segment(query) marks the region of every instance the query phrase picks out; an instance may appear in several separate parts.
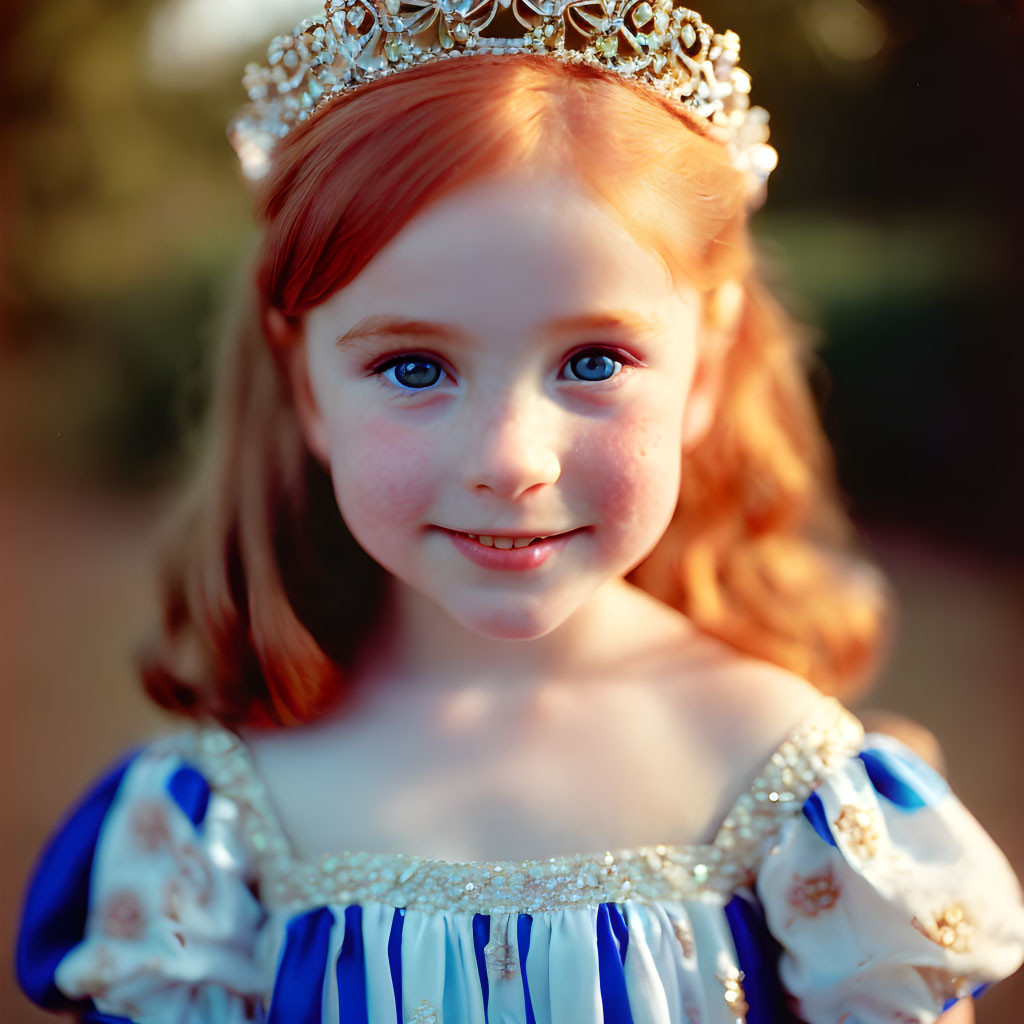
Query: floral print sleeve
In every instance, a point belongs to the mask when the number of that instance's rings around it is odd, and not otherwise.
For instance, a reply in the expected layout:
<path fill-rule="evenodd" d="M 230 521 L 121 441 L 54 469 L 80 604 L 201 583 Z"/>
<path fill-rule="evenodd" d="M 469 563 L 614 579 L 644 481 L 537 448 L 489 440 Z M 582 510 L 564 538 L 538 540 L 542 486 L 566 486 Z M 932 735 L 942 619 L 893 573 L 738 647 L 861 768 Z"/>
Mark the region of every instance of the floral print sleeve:
<path fill-rule="evenodd" d="M 780 976 L 800 1018 L 812 1024 L 929 1024 L 961 997 L 978 994 L 988 983 L 1013 973 L 1024 956 L 1024 910 L 1019 883 L 1002 853 L 936 773 L 898 741 L 871 734 L 858 755 L 843 761 L 806 800 L 802 815 L 788 823 L 768 851 L 758 875 L 757 890 L 769 928 L 781 945 Z"/>
<path fill-rule="evenodd" d="M 74 1011 L 83 1019 L 185 1024 L 234 1023 L 261 1019 L 264 981 L 253 954 L 264 913 L 247 882 L 246 854 L 237 836 L 237 808 L 212 793 L 203 775 L 188 762 L 183 739 L 174 738 L 152 744 L 127 760 L 98 783 L 54 834 L 39 863 L 26 898 L 18 947 L 18 978 L 29 997 L 46 1009 Z"/>

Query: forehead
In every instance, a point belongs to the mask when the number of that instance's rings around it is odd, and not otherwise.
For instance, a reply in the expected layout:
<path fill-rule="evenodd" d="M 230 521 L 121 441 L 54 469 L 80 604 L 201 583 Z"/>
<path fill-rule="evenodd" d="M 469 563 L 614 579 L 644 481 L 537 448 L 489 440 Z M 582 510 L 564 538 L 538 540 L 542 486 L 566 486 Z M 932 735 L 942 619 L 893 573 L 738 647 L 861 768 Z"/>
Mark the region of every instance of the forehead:
<path fill-rule="evenodd" d="M 544 323 L 608 309 L 633 311 L 655 320 L 677 316 L 681 305 L 692 306 L 696 294 L 675 284 L 661 255 L 632 237 L 620 218 L 572 178 L 509 176 L 481 181 L 448 195 L 412 220 L 347 287 L 326 302 L 321 310 L 342 330 L 369 314 L 390 314 L 457 323 L 469 333 L 524 335 L 540 329 Z"/>

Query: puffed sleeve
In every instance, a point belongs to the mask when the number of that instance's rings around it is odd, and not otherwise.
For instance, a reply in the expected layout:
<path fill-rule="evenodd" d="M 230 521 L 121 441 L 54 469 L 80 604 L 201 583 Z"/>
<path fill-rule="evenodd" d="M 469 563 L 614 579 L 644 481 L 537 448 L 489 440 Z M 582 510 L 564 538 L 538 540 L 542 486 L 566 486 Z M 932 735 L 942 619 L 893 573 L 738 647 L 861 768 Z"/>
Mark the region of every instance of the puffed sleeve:
<path fill-rule="evenodd" d="M 31 1000 L 47 1010 L 72 1012 L 85 1021 L 149 1024 L 231 1024 L 262 1020 L 266 981 L 254 963 L 254 944 L 265 916 L 248 883 L 248 859 L 238 833 L 234 805 L 211 790 L 204 776 L 188 761 L 184 741 L 167 738 L 128 756 L 93 787 L 55 832 L 40 857 L 26 894 L 17 947 L 17 972 L 22 989 Z"/>
<path fill-rule="evenodd" d="M 890 1024 L 894 1021 L 929 1024 L 955 1001 L 1015 972 L 1024 957 L 1024 914 L 1019 883 L 1002 853 L 950 790 L 942 778 L 903 745 L 885 736 L 869 735 L 859 753 L 835 764 L 804 804 L 802 813 L 786 823 L 760 868 L 756 887 L 768 927 L 782 946 L 778 972 L 799 1016 L 810 1024 Z"/>

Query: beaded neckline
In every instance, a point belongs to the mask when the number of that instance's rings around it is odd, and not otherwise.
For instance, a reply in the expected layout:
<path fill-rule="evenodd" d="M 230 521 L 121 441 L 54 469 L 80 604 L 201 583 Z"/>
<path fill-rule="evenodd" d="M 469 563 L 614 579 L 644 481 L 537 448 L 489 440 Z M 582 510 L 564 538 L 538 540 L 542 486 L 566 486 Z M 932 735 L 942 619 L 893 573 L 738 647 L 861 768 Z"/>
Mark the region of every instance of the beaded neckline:
<path fill-rule="evenodd" d="M 864 732 L 858 720 L 833 698 L 823 698 L 779 746 L 747 792 L 738 799 L 710 843 L 683 846 L 665 844 L 536 860 L 451 862 L 405 854 L 372 854 L 355 850 L 324 854 L 317 862 L 302 858 L 295 852 L 246 745 L 236 733 L 218 725 L 204 725 L 194 734 L 196 758 L 215 792 L 237 806 L 240 831 L 258 869 L 262 900 L 267 907 L 333 905 L 372 902 L 427 911 L 470 911 L 480 913 L 535 913 L 632 899 L 646 902 L 688 899 L 707 893 L 726 895 L 751 882 L 764 846 L 791 816 L 799 813 L 807 796 L 821 782 L 829 768 L 859 748 Z"/>

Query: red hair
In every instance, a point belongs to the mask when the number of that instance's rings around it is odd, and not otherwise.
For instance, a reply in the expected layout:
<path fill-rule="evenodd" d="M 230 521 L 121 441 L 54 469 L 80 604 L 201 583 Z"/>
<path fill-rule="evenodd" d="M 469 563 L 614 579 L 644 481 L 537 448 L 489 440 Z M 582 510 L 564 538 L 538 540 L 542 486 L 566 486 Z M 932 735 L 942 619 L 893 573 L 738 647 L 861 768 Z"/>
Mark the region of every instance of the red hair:
<path fill-rule="evenodd" d="M 286 340 L 271 327 L 270 309 L 294 322 L 343 287 L 424 207 L 472 180 L 513 168 L 520 172 L 569 171 L 621 218 L 633 235 L 660 253 L 676 276 L 709 293 L 727 280 L 743 284 L 745 300 L 737 336 L 726 358 L 720 409 L 705 441 L 685 456 L 680 504 L 666 537 L 630 578 L 738 649 L 797 671 L 827 691 L 846 692 L 864 678 L 880 642 L 882 606 L 874 576 L 844 551 L 850 532 L 836 500 L 828 452 L 807 387 L 799 335 L 753 277 L 743 179 L 700 121 L 655 94 L 598 70 L 538 57 L 483 57 L 433 63 L 369 85 L 333 103 L 281 142 L 256 206 L 265 235 L 217 378 L 212 445 L 180 508 L 163 567 L 163 630 L 142 660 L 143 684 L 158 704 L 184 713 L 235 722 L 291 724 L 310 720 L 346 694 L 353 659 L 379 608 L 383 574 L 346 533 L 325 471 L 305 449 L 280 360 Z"/>

